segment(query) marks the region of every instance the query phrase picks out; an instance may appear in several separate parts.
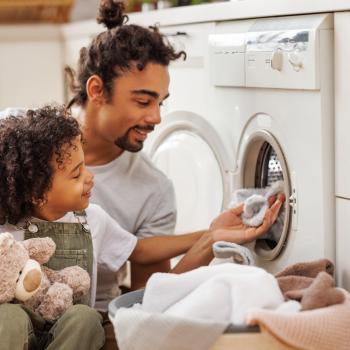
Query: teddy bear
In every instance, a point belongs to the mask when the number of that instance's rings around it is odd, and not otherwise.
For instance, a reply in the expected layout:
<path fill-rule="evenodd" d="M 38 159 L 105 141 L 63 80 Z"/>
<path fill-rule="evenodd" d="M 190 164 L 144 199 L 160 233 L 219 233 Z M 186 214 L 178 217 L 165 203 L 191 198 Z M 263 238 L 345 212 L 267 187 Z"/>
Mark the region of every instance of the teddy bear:
<path fill-rule="evenodd" d="M 34 238 L 22 241 L 15 240 L 12 234 L 6 232 L 0 234 L 0 303 L 15 302 L 20 302 L 49 321 L 55 321 L 73 304 L 79 302 L 82 298 L 88 294 L 90 287 L 90 279 L 89 275 L 85 270 L 78 266 L 72 266 L 56 271 L 42 265 L 48 262 L 51 257 L 55 252 L 56 246 L 53 240 L 49 237 L 43 238 Z"/>

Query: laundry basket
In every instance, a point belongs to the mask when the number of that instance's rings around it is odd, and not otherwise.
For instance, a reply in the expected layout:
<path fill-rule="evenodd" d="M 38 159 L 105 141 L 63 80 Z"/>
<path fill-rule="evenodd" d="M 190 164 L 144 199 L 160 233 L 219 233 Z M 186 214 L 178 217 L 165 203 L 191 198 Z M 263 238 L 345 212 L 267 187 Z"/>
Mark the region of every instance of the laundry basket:
<path fill-rule="evenodd" d="M 242 350 L 240 349 L 249 350 L 299 350 L 282 343 L 268 333 L 265 329 L 261 329 L 257 326 L 242 326 L 230 325 L 223 334 L 212 347 L 210 350 L 235 350 L 233 349 Z M 116 311 L 120 308 L 125 307 L 127 308 L 132 306 L 137 303 L 142 303 L 144 288 L 136 291 L 130 292 L 120 296 L 111 301 L 109 305 L 109 315 L 110 319 L 114 318 Z"/>
<path fill-rule="evenodd" d="M 75 0 L 0 0 L 0 24 L 30 23 L 33 22 L 43 22 L 60 23 L 67 22 L 69 19 L 70 12 Z"/>

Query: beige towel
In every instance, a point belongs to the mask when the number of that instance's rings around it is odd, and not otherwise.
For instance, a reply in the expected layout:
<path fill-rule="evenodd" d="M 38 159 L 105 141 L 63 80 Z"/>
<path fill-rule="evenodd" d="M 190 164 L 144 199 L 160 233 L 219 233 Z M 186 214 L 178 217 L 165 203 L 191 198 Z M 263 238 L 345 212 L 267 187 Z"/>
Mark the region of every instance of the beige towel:
<path fill-rule="evenodd" d="M 339 303 L 343 303 L 345 295 L 333 286 L 335 285 L 333 276 L 334 272 L 334 265 L 329 259 L 322 259 L 314 261 L 297 263 L 286 268 L 275 275 L 279 284 L 279 286 L 286 300 L 293 299 L 301 302 L 302 310 L 309 310 L 328 306 Z"/>
<path fill-rule="evenodd" d="M 311 350 L 346 350 L 350 349 L 350 333 L 349 329 L 350 321 L 350 294 L 344 290 L 340 290 L 345 294 L 345 302 L 342 304 L 338 304 L 323 308 L 291 314 L 260 309 L 250 311 L 247 316 L 247 322 L 251 325 L 264 325 L 275 337 L 289 345 L 300 349 Z"/>
<path fill-rule="evenodd" d="M 291 265 L 287 267 L 283 270 L 275 275 L 276 278 L 284 276 L 300 276 L 309 277 L 313 278 L 317 276 L 319 272 L 323 271 L 326 272 L 332 276 L 334 275 L 334 264 L 330 260 L 326 259 L 322 259 L 313 261 L 306 262 L 302 262 Z"/>

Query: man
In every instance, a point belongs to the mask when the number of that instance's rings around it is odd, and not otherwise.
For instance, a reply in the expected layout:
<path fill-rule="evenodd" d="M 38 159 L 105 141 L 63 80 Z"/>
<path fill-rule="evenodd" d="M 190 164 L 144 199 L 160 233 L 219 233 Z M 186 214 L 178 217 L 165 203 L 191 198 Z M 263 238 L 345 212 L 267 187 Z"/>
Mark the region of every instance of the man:
<path fill-rule="evenodd" d="M 148 236 L 172 233 L 175 225 L 176 215 L 174 192 L 171 182 L 151 162 L 141 151 L 147 136 L 161 120 L 159 107 L 168 96 L 169 78 L 168 68 L 169 62 L 180 57 L 183 53 L 176 53 L 172 47 L 165 44 L 160 33 L 156 30 L 133 25 L 124 25 L 123 3 L 110 0 L 101 2 L 100 13 L 98 21 L 105 24 L 109 30 L 101 33 L 92 41 L 89 47 L 81 50 L 75 94 L 70 104 L 82 107 L 82 121 L 85 143 L 84 150 L 86 163 L 95 176 L 95 189 L 90 200 L 100 205 L 125 229 L 141 238 Z M 119 293 L 117 278 L 107 271 L 99 271 L 100 278 L 98 282 L 101 292 L 97 296 L 97 307 L 106 310 L 108 302 Z M 159 264 L 142 267 L 135 264 L 131 264 L 131 289 L 141 288 L 153 272 L 170 270 L 169 260 Z M 125 274 L 119 273 L 119 280 Z"/>
<path fill-rule="evenodd" d="M 75 94 L 69 106 L 74 105 L 80 106 L 82 110 L 82 121 L 85 143 L 84 150 L 86 163 L 95 176 L 95 188 L 92 195 L 91 201 L 100 205 L 125 229 L 140 238 L 155 235 L 172 234 L 175 226 L 176 212 L 174 190 L 171 181 L 153 165 L 146 155 L 140 152 L 148 135 L 161 120 L 159 107 L 168 96 L 169 79 L 168 66 L 170 62 L 181 57 L 184 53 L 177 53 L 171 46 L 166 44 L 157 29 L 150 29 L 134 25 L 125 25 L 124 5 L 120 2 L 113 0 L 101 1 L 98 22 L 104 24 L 108 29 L 94 38 L 88 48 L 82 48 L 78 65 L 77 82 L 74 87 Z M 106 312 L 109 301 L 120 294 L 119 285 L 125 274 L 125 266 L 116 276 L 109 271 L 100 269 L 98 273 L 98 292 L 96 298 L 96 308 Z M 143 287 L 151 274 L 155 272 L 166 272 L 170 270 L 169 260 L 146 267 L 131 263 L 131 290 Z M 114 337 L 111 325 L 106 323 L 106 342 L 105 349 L 115 348 Z"/>

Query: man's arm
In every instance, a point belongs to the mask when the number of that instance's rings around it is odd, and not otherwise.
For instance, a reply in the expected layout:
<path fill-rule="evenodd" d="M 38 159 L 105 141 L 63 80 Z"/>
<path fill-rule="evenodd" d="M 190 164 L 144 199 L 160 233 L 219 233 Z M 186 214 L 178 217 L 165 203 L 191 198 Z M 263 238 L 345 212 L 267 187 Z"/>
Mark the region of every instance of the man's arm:
<path fill-rule="evenodd" d="M 225 216 L 225 226 L 218 224 L 215 230 L 207 230 L 175 236 L 163 236 L 151 237 L 139 240 L 128 260 L 141 264 L 150 264 L 177 256 L 186 253 L 186 254 L 172 271 L 174 273 L 182 273 L 201 266 L 206 265 L 213 259 L 212 244 L 218 241 L 225 241 L 239 244 L 243 244 L 251 241 L 266 233 L 275 221 L 278 215 L 280 209 L 284 201 L 284 197 L 280 196 L 267 211 L 262 224 L 257 227 L 250 227 L 242 224 L 226 227 L 228 223 Z M 243 210 L 240 206 L 236 210 Z"/>

